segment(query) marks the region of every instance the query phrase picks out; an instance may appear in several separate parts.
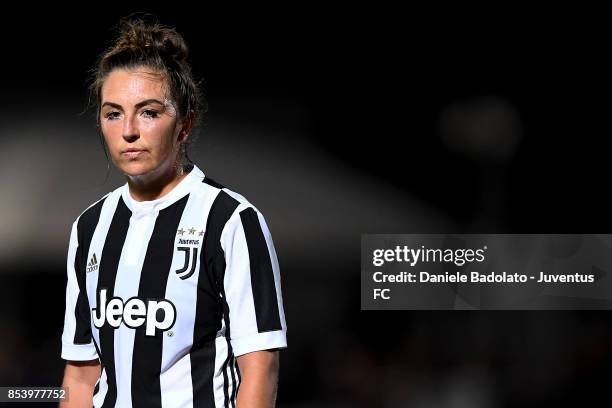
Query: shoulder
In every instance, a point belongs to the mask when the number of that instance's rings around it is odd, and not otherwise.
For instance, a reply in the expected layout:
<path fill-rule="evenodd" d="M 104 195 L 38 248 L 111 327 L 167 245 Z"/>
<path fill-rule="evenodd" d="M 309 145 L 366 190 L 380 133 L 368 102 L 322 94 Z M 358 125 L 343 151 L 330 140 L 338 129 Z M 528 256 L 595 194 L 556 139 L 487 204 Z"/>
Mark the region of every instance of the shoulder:
<path fill-rule="evenodd" d="M 93 223 L 97 223 L 103 206 L 106 201 L 110 199 L 115 198 L 115 199 L 121 195 L 121 190 L 123 186 L 121 186 L 99 198 L 90 204 L 78 215 L 74 221 L 75 225 L 81 226 Z"/>
<path fill-rule="evenodd" d="M 257 207 L 243 195 L 207 176 L 205 176 L 202 181 L 203 188 L 207 189 L 214 197 L 208 216 L 207 226 L 210 236 L 215 238 L 214 241 L 219 239 L 223 240 L 223 236 L 230 236 L 234 234 L 239 230 L 247 226 L 244 224 L 252 225 L 256 224 L 262 226 L 259 228 L 267 230 L 264 217 Z"/>
<path fill-rule="evenodd" d="M 236 214 L 248 208 L 259 213 L 259 210 L 246 198 L 241 194 L 231 189 L 207 176 L 205 176 L 202 181 L 202 187 L 215 194 L 215 197 L 210 211 L 211 215 L 222 216 L 227 219 Z"/>

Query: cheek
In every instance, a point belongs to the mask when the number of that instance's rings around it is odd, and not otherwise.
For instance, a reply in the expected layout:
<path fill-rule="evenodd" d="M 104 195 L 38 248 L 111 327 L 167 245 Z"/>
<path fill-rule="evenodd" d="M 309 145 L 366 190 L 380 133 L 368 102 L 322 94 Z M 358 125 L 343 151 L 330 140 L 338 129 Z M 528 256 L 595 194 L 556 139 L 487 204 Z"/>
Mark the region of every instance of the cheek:
<path fill-rule="evenodd" d="M 117 143 L 117 141 L 121 139 L 122 135 L 121 134 L 121 127 L 114 123 L 104 122 L 100 125 L 100 129 L 105 140 L 108 146 L 110 147 Z"/>
<path fill-rule="evenodd" d="M 103 134 L 102 134 L 106 148 L 110 156 L 114 160 L 118 158 L 118 150 L 116 147 L 116 143 L 113 143 L 113 139 L 108 136 L 108 133 L 102 131 Z"/>
<path fill-rule="evenodd" d="M 172 129 L 166 126 L 152 127 L 146 130 L 144 128 L 140 136 L 151 145 L 156 147 L 161 153 L 165 153 L 172 152 L 175 148 L 175 143 L 173 135 Z"/>

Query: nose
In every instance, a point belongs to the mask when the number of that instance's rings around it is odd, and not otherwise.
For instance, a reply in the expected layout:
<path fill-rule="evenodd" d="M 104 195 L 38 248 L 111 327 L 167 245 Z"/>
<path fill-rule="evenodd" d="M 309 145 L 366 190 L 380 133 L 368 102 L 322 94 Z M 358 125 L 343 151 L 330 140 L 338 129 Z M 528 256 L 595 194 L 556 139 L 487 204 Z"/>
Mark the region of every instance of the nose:
<path fill-rule="evenodd" d="M 123 137 L 126 142 L 131 143 L 135 141 L 140 138 L 138 127 L 135 125 L 136 121 L 133 115 L 126 115 L 123 125 L 122 133 Z"/>

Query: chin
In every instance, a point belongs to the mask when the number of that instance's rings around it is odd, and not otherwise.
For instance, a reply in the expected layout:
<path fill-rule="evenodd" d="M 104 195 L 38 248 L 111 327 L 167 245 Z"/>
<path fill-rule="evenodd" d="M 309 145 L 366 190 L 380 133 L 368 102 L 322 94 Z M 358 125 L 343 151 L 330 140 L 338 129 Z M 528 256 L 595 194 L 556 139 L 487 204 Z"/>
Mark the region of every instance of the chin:
<path fill-rule="evenodd" d="M 157 167 L 152 164 L 147 162 L 137 161 L 126 162 L 122 163 L 118 166 L 121 172 L 122 172 L 127 176 L 139 176 L 147 174 L 155 170 Z"/>

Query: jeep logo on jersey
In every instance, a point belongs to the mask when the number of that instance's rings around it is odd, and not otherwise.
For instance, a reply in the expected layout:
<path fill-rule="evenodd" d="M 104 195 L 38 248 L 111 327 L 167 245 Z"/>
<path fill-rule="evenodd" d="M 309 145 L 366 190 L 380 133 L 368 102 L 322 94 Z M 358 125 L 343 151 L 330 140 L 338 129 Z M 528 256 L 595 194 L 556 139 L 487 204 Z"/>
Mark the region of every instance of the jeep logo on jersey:
<path fill-rule="evenodd" d="M 172 302 L 164 299 L 160 300 L 147 300 L 146 302 L 136 297 L 132 297 L 124 303 L 122 299 L 118 297 L 113 297 L 107 302 L 107 289 L 102 289 L 99 293 L 99 314 L 96 308 L 92 308 L 94 325 L 100 329 L 106 322 L 115 329 L 119 327 L 122 321 L 130 328 L 137 328 L 145 324 L 145 336 L 155 336 L 157 330 L 165 331 L 173 327 L 176 319 L 176 309 Z"/>

